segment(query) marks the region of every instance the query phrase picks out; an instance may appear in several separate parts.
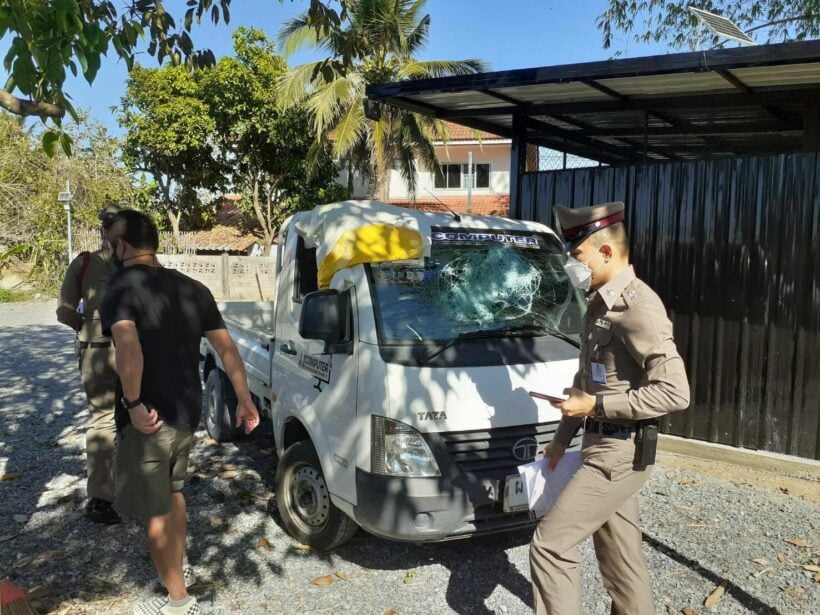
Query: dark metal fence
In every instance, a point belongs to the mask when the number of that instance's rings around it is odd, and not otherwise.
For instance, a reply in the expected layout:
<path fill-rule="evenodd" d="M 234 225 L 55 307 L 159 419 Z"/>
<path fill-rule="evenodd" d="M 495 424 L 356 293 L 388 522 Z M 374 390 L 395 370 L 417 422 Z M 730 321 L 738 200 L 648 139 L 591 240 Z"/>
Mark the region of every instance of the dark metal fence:
<path fill-rule="evenodd" d="M 624 200 L 636 273 L 660 293 L 674 320 L 676 340 L 687 365 L 694 400 L 689 411 L 667 417 L 662 425 L 665 432 L 697 439 L 820 459 L 820 168 L 818 153 L 621 167 L 604 167 L 523 174 L 518 208 L 513 202 L 512 216 L 552 223 L 552 204 L 583 206 L 614 200 Z"/>

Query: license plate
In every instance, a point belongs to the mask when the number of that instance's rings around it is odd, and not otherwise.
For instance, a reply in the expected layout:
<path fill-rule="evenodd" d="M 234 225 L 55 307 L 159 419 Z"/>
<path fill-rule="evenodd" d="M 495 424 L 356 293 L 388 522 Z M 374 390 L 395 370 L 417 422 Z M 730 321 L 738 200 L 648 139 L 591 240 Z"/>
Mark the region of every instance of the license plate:
<path fill-rule="evenodd" d="M 518 474 L 506 476 L 503 503 L 503 512 L 516 512 L 528 510 L 528 502 L 522 479 Z"/>

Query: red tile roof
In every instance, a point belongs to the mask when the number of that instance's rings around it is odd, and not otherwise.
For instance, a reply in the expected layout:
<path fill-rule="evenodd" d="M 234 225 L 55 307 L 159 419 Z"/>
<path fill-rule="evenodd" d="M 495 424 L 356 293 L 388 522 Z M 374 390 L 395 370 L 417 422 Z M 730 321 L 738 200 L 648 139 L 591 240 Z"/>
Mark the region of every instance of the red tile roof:
<path fill-rule="evenodd" d="M 509 195 L 472 195 L 472 214 L 484 216 L 508 216 L 509 210 Z M 447 211 L 438 200 L 426 198 L 420 200 L 402 199 L 391 199 L 391 203 L 400 206 L 424 211 L 439 212 Z M 467 195 L 458 196 L 446 196 L 440 197 L 441 202 L 457 213 L 467 213 Z"/>
<path fill-rule="evenodd" d="M 505 138 L 488 132 L 477 130 L 449 122 L 445 122 L 449 133 L 449 142 L 459 141 L 490 140 L 505 140 Z"/>

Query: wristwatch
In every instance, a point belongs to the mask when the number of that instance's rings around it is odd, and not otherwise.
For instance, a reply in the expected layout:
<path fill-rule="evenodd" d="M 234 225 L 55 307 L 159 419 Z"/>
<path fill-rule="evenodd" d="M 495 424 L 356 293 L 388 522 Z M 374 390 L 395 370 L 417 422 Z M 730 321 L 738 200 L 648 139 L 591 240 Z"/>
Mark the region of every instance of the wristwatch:
<path fill-rule="evenodd" d="M 142 400 L 139 397 L 131 402 L 124 397 L 123 396 L 122 401 L 126 409 L 130 410 L 142 404 Z"/>
<path fill-rule="evenodd" d="M 595 394 L 595 402 L 594 409 L 593 413 L 595 417 L 602 418 L 606 417 L 604 409 L 603 394 Z"/>

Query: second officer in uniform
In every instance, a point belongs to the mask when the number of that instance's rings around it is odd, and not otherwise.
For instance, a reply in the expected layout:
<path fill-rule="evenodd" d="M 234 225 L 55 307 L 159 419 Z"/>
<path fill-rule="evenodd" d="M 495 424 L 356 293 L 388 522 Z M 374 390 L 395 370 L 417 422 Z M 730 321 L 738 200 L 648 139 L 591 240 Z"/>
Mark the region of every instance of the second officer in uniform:
<path fill-rule="evenodd" d="M 572 284 L 588 293 L 588 308 L 584 320 L 579 368 L 565 402 L 553 404 L 564 414 L 555 437 L 543 454 L 554 468 L 577 429 L 584 425 L 583 464 L 539 524 L 531 541 L 530 558 L 535 607 L 538 615 L 577 615 L 582 612 L 578 545 L 592 535 L 601 574 L 612 601 L 612 615 L 652 615 L 654 611 L 648 571 L 643 556 L 637 494 L 653 468 L 658 416 L 689 407 L 689 388 L 682 360 L 674 343 L 672 325 L 661 300 L 649 286 L 637 278 L 630 263 L 623 202 L 576 209 L 555 207 L 569 257 L 565 268 Z"/>

